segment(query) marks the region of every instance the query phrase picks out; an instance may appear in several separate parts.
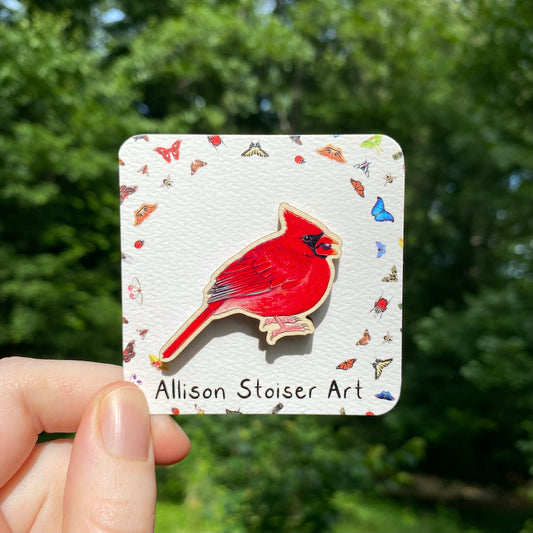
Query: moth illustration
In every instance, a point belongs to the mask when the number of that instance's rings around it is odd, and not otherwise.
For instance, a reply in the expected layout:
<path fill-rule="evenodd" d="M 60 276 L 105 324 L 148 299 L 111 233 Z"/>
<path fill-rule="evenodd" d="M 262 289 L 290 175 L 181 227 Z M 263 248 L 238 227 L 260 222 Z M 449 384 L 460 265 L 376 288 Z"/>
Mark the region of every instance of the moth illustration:
<path fill-rule="evenodd" d="M 157 207 L 158 203 L 147 204 L 149 203 L 143 203 L 138 209 L 134 211 L 134 226 L 141 224 Z"/>
<path fill-rule="evenodd" d="M 347 162 L 344 156 L 341 148 L 333 146 L 331 143 L 321 148 L 317 148 L 316 151 L 321 155 L 340 163 L 345 163 Z"/>

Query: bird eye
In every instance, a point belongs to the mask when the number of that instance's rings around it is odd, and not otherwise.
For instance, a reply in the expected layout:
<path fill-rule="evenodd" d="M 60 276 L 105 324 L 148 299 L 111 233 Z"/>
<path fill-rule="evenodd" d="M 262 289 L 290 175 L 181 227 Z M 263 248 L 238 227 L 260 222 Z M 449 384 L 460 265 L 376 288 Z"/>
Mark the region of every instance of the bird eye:
<path fill-rule="evenodd" d="M 313 240 L 313 236 L 309 234 L 305 235 L 304 235 L 302 239 L 304 243 L 311 243 Z"/>

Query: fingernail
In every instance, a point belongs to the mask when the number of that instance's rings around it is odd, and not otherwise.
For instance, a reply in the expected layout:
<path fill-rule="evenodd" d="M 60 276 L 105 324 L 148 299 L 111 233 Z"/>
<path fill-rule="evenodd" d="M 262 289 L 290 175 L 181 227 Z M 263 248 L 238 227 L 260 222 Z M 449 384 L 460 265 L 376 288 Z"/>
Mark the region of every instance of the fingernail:
<path fill-rule="evenodd" d="M 150 437 L 150 427 L 149 414 L 144 396 L 140 390 L 129 386 L 119 388 L 107 394 L 102 401 L 100 425 L 102 437 L 105 446 L 111 454 L 125 458 L 146 460 L 148 457 Z"/>

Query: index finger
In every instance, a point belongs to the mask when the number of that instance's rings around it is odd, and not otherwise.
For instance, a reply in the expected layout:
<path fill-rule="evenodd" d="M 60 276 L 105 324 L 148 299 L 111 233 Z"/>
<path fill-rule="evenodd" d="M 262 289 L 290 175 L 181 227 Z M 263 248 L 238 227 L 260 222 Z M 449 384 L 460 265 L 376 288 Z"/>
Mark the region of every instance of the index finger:
<path fill-rule="evenodd" d="M 0 359 L 0 487 L 4 484 L 22 465 L 33 449 L 39 434 L 43 431 L 51 433 L 76 431 L 86 406 L 98 390 L 111 383 L 122 379 L 122 370 L 119 366 L 92 362 L 47 360 L 14 357 Z"/>

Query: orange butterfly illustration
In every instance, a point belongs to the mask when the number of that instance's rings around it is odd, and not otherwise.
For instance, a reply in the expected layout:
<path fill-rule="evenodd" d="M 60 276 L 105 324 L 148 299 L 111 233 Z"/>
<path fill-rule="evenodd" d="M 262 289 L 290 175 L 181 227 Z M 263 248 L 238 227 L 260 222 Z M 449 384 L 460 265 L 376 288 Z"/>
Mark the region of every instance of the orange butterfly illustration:
<path fill-rule="evenodd" d="M 364 198 L 364 185 L 359 181 L 352 179 L 350 179 L 353 188 L 361 198 Z"/>
<path fill-rule="evenodd" d="M 173 156 L 174 160 L 179 160 L 179 151 L 181 143 L 181 140 L 176 140 L 170 148 L 158 147 L 153 149 L 158 153 L 169 163 L 171 162 Z"/>
<path fill-rule="evenodd" d="M 316 150 L 319 154 L 331 159 L 340 163 L 345 163 L 347 162 L 343 155 L 342 149 L 329 144 L 321 148 L 317 148 Z"/>
<path fill-rule="evenodd" d="M 352 368 L 357 359 L 355 358 L 344 361 L 335 368 L 343 370 L 348 370 Z"/>
<path fill-rule="evenodd" d="M 134 211 L 134 226 L 141 224 L 157 207 L 158 204 L 156 203 L 151 204 L 143 203 L 138 209 Z"/>
<path fill-rule="evenodd" d="M 197 159 L 193 162 L 192 162 L 190 166 L 191 170 L 191 175 L 194 175 L 198 169 L 202 167 L 207 165 L 207 162 L 202 161 L 198 159 Z"/>
<path fill-rule="evenodd" d="M 359 339 L 356 345 L 367 345 L 371 339 L 368 329 L 365 329 L 364 334 L 363 332 L 363 337 Z"/>

